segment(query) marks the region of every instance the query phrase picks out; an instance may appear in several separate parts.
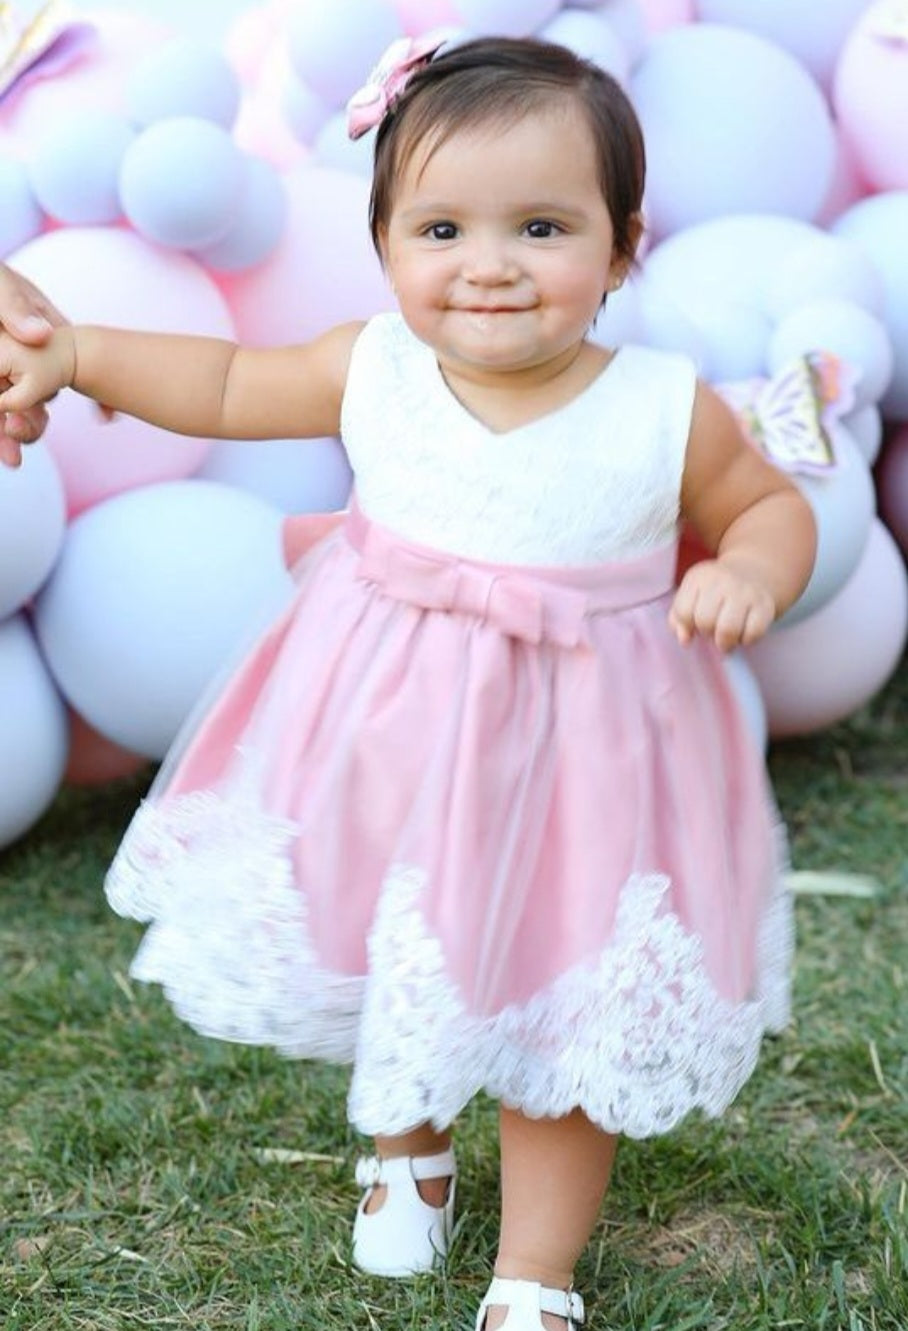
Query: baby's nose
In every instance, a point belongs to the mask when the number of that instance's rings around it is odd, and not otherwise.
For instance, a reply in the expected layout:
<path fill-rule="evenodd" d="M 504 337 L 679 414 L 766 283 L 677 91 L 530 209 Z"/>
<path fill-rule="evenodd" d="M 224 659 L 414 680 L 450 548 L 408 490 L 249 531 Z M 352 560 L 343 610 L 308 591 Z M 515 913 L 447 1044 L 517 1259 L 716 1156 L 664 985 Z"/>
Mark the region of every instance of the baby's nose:
<path fill-rule="evenodd" d="M 498 241 L 489 240 L 474 242 L 464 257 L 463 270 L 466 279 L 474 283 L 491 284 L 509 283 L 515 281 L 519 274 L 519 268 L 508 246 Z"/>

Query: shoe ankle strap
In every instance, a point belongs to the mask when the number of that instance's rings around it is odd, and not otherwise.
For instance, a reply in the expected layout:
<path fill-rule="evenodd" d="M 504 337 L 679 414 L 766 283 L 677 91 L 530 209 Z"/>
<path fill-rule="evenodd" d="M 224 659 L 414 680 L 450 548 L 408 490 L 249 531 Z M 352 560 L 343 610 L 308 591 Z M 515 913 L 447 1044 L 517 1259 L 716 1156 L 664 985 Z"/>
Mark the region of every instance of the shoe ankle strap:
<path fill-rule="evenodd" d="M 585 1308 L 583 1299 L 572 1287 L 567 1290 L 545 1287 L 535 1282 L 513 1279 L 493 1277 L 484 1299 L 482 1307 L 523 1305 L 532 1302 L 539 1311 L 567 1319 L 569 1331 L 584 1324 Z"/>
<path fill-rule="evenodd" d="M 357 1185 L 364 1189 L 408 1179 L 419 1181 L 436 1178 L 453 1177 L 456 1173 L 456 1164 L 453 1150 L 449 1148 L 432 1156 L 409 1156 L 382 1158 L 376 1156 L 362 1157 L 356 1163 L 355 1174 Z"/>

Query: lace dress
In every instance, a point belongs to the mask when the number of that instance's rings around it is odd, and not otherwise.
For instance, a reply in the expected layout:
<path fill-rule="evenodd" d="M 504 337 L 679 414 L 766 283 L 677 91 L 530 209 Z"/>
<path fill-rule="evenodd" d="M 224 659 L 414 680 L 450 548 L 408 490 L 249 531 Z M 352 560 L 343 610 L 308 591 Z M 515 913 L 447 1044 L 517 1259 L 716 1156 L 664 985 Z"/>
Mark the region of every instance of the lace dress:
<path fill-rule="evenodd" d="M 696 379 L 686 358 L 627 346 L 575 400 L 541 419 L 499 435 L 478 422 L 450 393 L 431 353 L 391 314 L 368 323 L 355 345 L 341 420 L 358 496 L 346 523 L 300 563 L 292 601 L 189 724 L 128 831 L 106 883 L 115 910 L 150 923 L 132 970 L 163 985 L 178 1014 L 207 1036 L 272 1045 L 288 1055 L 353 1062 L 349 1115 L 362 1132 L 394 1134 L 427 1120 L 443 1128 L 480 1088 L 531 1115 L 561 1115 L 578 1106 L 605 1129 L 642 1137 L 668 1130 L 692 1109 L 721 1114 L 753 1070 L 763 1032 L 786 1022 L 791 918 L 780 884 L 777 826 L 763 770 L 715 649 L 701 640 L 682 650 L 668 630 L 682 468 Z"/>

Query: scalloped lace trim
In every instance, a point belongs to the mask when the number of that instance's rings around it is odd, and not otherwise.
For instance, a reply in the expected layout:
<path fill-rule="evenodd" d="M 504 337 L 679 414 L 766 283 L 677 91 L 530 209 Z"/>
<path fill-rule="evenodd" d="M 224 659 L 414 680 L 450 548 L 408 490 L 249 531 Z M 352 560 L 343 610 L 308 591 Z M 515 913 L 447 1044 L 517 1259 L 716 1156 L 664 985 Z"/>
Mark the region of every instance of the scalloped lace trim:
<path fill-rule="evenodd" d="M 623 889 L 613 938 L 597 959 L 576 965 L 522 1006 L 511 1006 L 488 1018 L 469 1013 L 446 972 L 441 942 L 428 931 L 419 903 L 425 875 L 411 866 L 396 866 L 387 877 L 369 942 L 370 976 L 346 976 L 321 967 L 309 936 L 304 894 L 294 885 L 290 849 L 298 827 L 236 800 L 200 792 L 140 808 L 107 878 L 107 897 L 119 914 L 152 921 L 131 968 L 136 979 L 160 983 L 179 1016 L 205 1036 L 275 1047 L 286 1055 L 355 1063 L 349 1106 L 351 1122 L 366 1133 L 394 1134 L 426 1120 L 443 1129 L 480 1089 L 531 1116 L 559 1116 L 578 1106 L 606 1130 L 643 1138 L 668 1131 L 693 1109 L 721 1115 L 753 1071 L 763 1034 L 787 1022 L 792 933 L 789 896 L 780 890 L 763 922 L 758 951 L 759 991 L 738 1005 L 721 998 L 704 970 L 701 945 L 662 904 L 670 884 L 663 875 L 634 875 Z"/>

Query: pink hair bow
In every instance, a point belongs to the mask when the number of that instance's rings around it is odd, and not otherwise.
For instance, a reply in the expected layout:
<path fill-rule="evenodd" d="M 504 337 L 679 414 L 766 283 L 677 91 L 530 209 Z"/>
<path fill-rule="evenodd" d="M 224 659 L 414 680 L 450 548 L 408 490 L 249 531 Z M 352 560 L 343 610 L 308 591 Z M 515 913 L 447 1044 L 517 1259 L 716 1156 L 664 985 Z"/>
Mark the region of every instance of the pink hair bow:
<path fill-rule="evenodd" d="M 353 94 L 347 105 L 349 137 L 355 140 L 379 124 L 400 98 L 414 72 L 429 63 L 448 39 L 449 32 L 433 31 L 417 37 L 400 37 L 388 47 L 363 87 Z"/>

